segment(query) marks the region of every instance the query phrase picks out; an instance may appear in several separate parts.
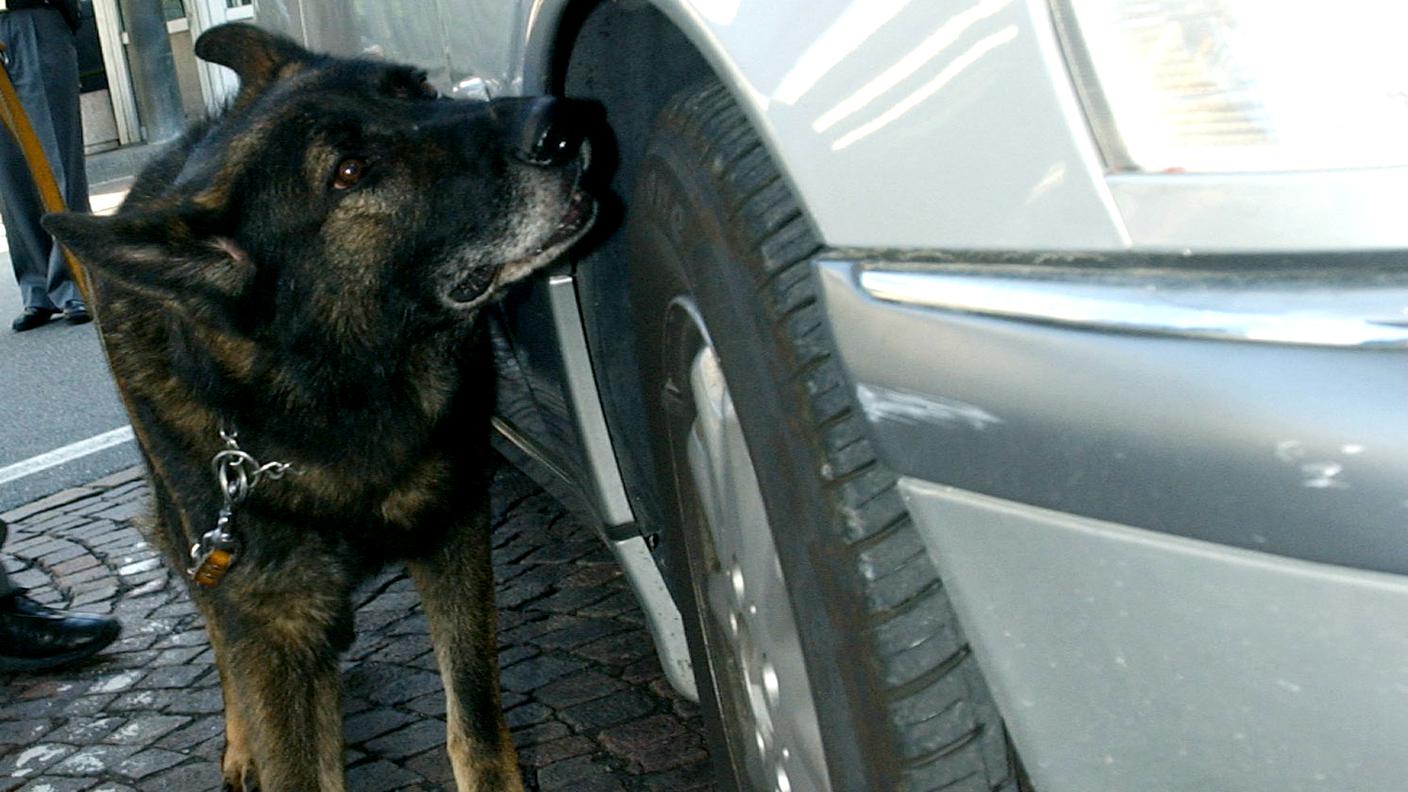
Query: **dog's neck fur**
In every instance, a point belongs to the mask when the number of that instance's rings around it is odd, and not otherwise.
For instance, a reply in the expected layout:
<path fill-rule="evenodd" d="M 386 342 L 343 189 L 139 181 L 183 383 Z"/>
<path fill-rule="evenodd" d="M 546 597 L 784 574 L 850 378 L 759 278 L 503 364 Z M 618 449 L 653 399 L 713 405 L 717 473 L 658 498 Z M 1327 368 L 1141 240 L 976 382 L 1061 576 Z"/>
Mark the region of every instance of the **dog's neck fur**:
<path fill-rule="evenodd" d="M 355 350 L 339 357 L 307 361 L 297 382 L 279 376 L 285 368 L 257 358 L 250 341 L 175 313 L 153 322 L 150 317 L 158 308 L 150 298 L 104 283 L 103 319 L 108 346 L 124 350 L 112 360 L 114 371 L 138 409 L 147 414 L 148 434 L 163 434 L 162 442 L 195 450 L 194 458 L 207 460 L 222 447 L 221 425 L 236 426 L 246 449 L 259 458 L 290 462 L 299 472 L 260 492 L 260 501 L 290 514 L 301 511 L 343 515 L 348 520 L 409 524 L 416 516 L 417 494 L 456 477 L 462 464 L 462 444 L 475 444 L 485 428 L 464 425 L 473 415 L 484 415 L 482 405 L 465 405 L 464 399 L 487 398 L 491 388 L 456 389 L 454 384 L 465 378 L 482 383 L 488 372 L 463 371 L 469 361 L 486 361 L 480 334 L 471 322 L 422 337 L 409 357 L 374 360 L 376 349 Z M 216 493 L 212 479 L 198 469 L 194 473 L 209 480 L 209 493 Z M 436 369 L 444 376 L 425 378 L 425 372 Z M 401 376 L 413 367 L 421 376 Z"/>

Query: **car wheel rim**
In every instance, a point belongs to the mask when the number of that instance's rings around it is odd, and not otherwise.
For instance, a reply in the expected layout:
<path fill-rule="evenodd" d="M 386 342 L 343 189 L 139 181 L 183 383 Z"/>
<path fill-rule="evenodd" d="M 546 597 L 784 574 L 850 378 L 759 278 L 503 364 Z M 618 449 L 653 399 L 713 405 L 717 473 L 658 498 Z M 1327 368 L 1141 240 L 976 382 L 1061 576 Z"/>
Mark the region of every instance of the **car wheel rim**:
<path fill-rule="evenodd" d="M 688 367 L 688 392 L 694 408 L 686 445 L 689 473 L 701 506 L 707 558 L 699 593 L 716 664 L 721 654 L 726 663 L 720 694 L 733 700 L 724 708 L 733 721 L 735 748 L 755 788 L 791 792 L 830 790 L 816 712 L 792 608 L 751 457 L 714 349 L 705 342 Z"/>

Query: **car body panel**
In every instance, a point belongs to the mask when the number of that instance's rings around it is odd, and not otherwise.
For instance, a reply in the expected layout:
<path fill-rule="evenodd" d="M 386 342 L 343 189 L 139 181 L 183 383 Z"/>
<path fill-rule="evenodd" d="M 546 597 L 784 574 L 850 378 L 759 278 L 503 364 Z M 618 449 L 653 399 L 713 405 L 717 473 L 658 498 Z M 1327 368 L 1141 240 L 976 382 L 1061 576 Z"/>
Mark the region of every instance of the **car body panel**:
<path fill-rule="evenodd" d="M 1408 544 L 1401 539 L 1408 517 L 1408 421 L 1390 421 L 1408 388 L 1405 351 L 1243 342 L 1094 330 L 938 310 L 914 309 L 875 299 L 859 285 L 857 263 L 841 260 L 821 264 L 820 276 L 836 342 L 885 462 L 901 474 L 1044 508 L 1291 557 L 1408 574 Z"/>
<path fill-rule="evenodd" d="M 1223 792 L 1386 790 L 1402 788 L 1408 767 L 1402 740 L 1408 724 L 1408 578 L 1289 559 L 1086 519 L 909 479 L 901 484 L 1007 720 L 1035 788 L 1044 792 L 1189 792 L 1214 789 Z"/>
<path fill-rule="evenodd" d="M 811 0 L 804 15 L 780 3 L 733 0 L 661 0 L 654 4 L 680 27 L 731 87 L 799 195 L 823 239 L 832 245 L 893 247 L 1108 249 L 1126 244 L 1093 143 L 1082 123 L 1078 101 L 1063 71 L 1048 12 L 1040 0 L 981 0 L 977 2 L 886 0 Z M 297 6 L 302 13 L 273 14 L 273 18 L 301 18 L 313 44 L 342 52 L 370 49 L 430 66 L 443 89 L 474 75 L 488 81 L 491 92 L 519 93 L 545 90 L 563 1 L 495 5 L 481 0 L 436 4 L 444 24 L 421 3 L 396 0 L 361 11 L 329 12 L 334 5 L 300 0 L 264 0 L 263 6 Z M 502 29 L 516 11 L 523 31 L 500 36 L 466 32 Z M 983 184 L 981 192 L 941 189 L 951 184 Z M 413 20 L 401 31 L 389 19 Z"/>

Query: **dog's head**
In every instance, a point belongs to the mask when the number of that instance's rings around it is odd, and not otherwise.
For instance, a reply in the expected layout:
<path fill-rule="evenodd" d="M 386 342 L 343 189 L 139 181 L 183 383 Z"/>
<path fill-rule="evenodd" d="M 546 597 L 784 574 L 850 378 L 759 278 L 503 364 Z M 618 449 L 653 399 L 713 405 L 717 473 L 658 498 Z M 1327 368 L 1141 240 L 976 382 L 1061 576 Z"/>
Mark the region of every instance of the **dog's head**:
<path fill-rule="evenodd" d="M 595 216 L 595 203 L 579 186 L 586 164 L 591 111 L 578 103 L 546 98 L 470 101 L 442 99 L 415 68 L 383 62 L 316 55 L 285 39 L 248 25 L 228 25 L 208 31 L 196 44 L 197 55 L 235 70 L 242 88 L 223 115 L 199 126 L 143 175 L 120 211 L 109 218 L 71 213 L 47 216 L 45 227 L 100 277 L 183 308 L 194 317 L 258 332 L 317 317 L 349 334 L 385 331 L 387 317 L 424 316 L 442 323 L 469 315 L 514 281 L 554 259 L 584 234 Z"/>

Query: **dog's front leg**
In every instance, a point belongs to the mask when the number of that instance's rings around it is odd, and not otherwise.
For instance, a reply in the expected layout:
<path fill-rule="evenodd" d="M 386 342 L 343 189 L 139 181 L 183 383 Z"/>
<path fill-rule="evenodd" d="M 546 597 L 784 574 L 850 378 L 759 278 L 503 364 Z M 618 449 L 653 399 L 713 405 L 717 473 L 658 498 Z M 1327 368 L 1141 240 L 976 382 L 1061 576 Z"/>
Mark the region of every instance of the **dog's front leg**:
<path fill-rule="evenodd" d="M 338 792 L 344 791 L 339 655 L 351 617 L 350 602 L 341 587 L 289 585 L 302 577 L 285 571 L 281 579 L 269 573 L 258 580 L 228 578 L 204 599 L 215 600 L 208 610 L 208 624 L 225 695 L 227 742 L 223 766 L 226 789 L 240 792 Z"/>
<path fill-rule="evenodd" d="M 243 719 L 242 712 L 228 675 L 222 666 L 225 652 L 216 648 L 215 655 L 220 677 L 224 702 L 225 744 L 221 758 L 221 766 L 223 782 L 222 792 L 256 792 L 259 788 L 257 770 L 254 763 L 254 750 L 250 732 Z M 212 644 L 218 643 L 212 630 Z"/>
<path fill-rule="evenodd" d="M 516 754 L 503 717 L 499 687 L 495 606 L 487 511 L 481 511 L 452 533 L 434 554 L 408 563 L 421 594 L 447 699 L 448 751 L 459 792 L 519 792 L 523 789 Z"/>

